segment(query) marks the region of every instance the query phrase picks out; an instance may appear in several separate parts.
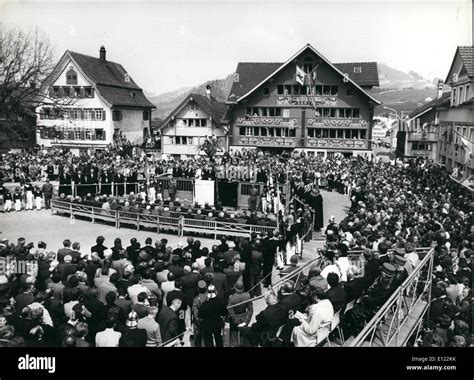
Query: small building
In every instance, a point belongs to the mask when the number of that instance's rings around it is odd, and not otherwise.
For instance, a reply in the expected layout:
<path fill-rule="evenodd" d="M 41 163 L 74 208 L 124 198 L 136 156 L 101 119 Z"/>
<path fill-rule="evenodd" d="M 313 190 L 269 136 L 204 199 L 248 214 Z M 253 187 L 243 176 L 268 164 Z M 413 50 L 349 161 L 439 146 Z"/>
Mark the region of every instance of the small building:
<path fill-rule="evenodd" d="M 439 148 L 439 163 L 446 165 L 447 169 L 453 171 L 453 177 L 462 182 L 469 181 L 473 173 L 473 162 L 472 149 L 474 138 L 474 106 L 472 89 L 473 85 L 474 67 L 474 46 L 461 46 L 457 48 L 445 82 L 451 87 L 449 101 L 444 104 L 437 107 L 439 122 L 441 128 L 438 142 Z"/>
<path fill-rule="evenodd" d="M 438 108 L 449 104 L 450 92 L 442 93 L 442 85 L 441 83 L 437 98 L 417 108 L 409 114 L 405 129 L 403 134 L 399 134 L 399 138 L 404 138 L 404 156 L 419 158 L 420 157 L 436 161 L 438 157 L 438 140 L 440 127 L 439 124 L 439 115 Z"/>
<path fill-rule="evenodd" d="M 38 144 L 48 147 L 55 146 L 69 149 L 77 154 L 91 148 L 104 148 L 110 145 L 130 144 L 135 145 L 142 145 L 150 135 L 151 112 L 155 107 L 146 97 L 142 90 L 120 64 L 106 59 L 106 49 L 102 46 L 99 51 L 99 58 L 93 57 L 67 50 L 59 61 L 52 73 L 42 84 L 42 90 L 45 98 L 36 111 L 38 132 L 37 137 Z"/>
<path fill-rule="evenodd" d="M 219 148 L 217 155 L 221 155 L 227 150 L 228 142 L 228 127 L 226 122 L 223 118 L 228 107 L 225 103 L 219 102 L 212 97 L 210 87 L 208 86 L 206 95 L 194 93 L 189 94 L 166 118 L 161 125 L 161 152 L 163 158 L 186 159 L 193 158 L 197 155 L 206 155 L 199 148 L 207 137 L 216 136 Z"/>
<path fill-rule="evenodd" d="M 376 62 L 342 63 L 332 63 L 308 44 L 283 63 L 265 62 L 242 62 L 238 64 L 227 103 L 230 107 L 231 136 L 228 147 L 232 150 L 251 147 L 278 152 L 284 150 L 304 151 L 311 155 L 320 155 L 324 156 L 340 153 L 347 156 L 363 154 L 372 155 L 372 133 L 374 106 L 381 104 L 366 91 L 379 84 L 377 66 Z"/>

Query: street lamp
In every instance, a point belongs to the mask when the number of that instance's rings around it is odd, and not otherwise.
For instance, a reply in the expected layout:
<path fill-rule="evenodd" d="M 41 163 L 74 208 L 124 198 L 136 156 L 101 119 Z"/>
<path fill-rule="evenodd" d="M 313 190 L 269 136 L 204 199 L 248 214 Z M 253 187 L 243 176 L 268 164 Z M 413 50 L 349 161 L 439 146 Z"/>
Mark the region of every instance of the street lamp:
<path fill-rule="evenodd" d="M 400 117 L 395 109 L 389 107 L 383 106 L 384 109 L 387 109 L 394 112 L 395 115 L 398 120 L 398 131 L 402 130 L 401 129 L 401 124 L 402 122 Z M 390 151 L 393 152 L 393 128 L 391 128 L 390 137 Z"/>

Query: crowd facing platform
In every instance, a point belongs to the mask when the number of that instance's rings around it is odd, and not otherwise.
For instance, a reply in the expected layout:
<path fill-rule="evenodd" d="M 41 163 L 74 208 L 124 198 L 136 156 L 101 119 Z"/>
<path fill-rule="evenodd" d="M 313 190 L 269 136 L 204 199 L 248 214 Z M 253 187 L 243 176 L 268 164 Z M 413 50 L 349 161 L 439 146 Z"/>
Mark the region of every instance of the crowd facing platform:
<path fill-rule="evenodd" d="M 409 344 L 429 346 L 472 346 L 472 203 L 470 191 L 453 181 L 445 171 L 422 160 L 414 161 L 407 165 L 395 162 L 385 163 L 360 157 L 347 159 L 338 157 L 325 161 L 317 157 L 291 155 L 278 157 L 256 152 L 244 153 L 229 160 L 259 159 L 272 165 L 272 178 L 289 175 L 296 198 L 284 216 L 283 230 L 267 235 L 252 234 L 249 238 L 236 238 L 230 244 L 224 236 L 220 245 L 202 248 L 200 242 L 189 238 L 187 246 L 168 247 L 166 240 L 154 243 L 149 238 L 142 247 L 134 238 L 127 247 L 117 240 L 109 250 L 100 237 L 90 252 L 81 252 L 79 242 L 72 246 L 66 239 L 65 247 L 51 253 L 44 242 L 34 244 L 2 242 L 1 256 L 17 262 L 26 260 L 37 263 L 38 272 L 28 274 L 8 273 L 2 276 L 0 313 L 1 317 L 0 337 L 4 345 L 114 346 L 135 345 L 159 346 L 186 331 L 192 330 L 193 345 L 218 346 L 314 346 L 320 344 L 328 334 L 326 327 L 338 312 L 341 316 L 341 328 L 346 336 L 356 335 L 421 261 L 417 247 L 434 248 L 434 267 L 429 316 L 424 325 L 422 340 Z M 324 231 L 327 241 L 318 264 L 310 268 L 308 274 L 299 273 L 297 256 L 287 243 L 295 235 L 293 226 L 304 223 L 304 213 L 322 202 L 317 200 L 322 168 L 326 168 L 324 185 L 350 196 L 351 205 L 346 217 L 340 222 L 331 217 L 327 225 L 321 220 L 313 226 Z M 162 212 L 187 206 L 176 199 L 151 207 L 145 193 L 144 210 Z M 276 266 L 291 276 L 277 289 L 272 289 L 271 274 Z M 264 292 L 267 308 L 255 316 L 250 300 Z M 352 251 L 362 252 L 365 264 L 362 270 L 351 264 L 347 254 Z M 222 330 L 227 320 L 230 327 L 230 342 L 223 343 Z M 204 210 L 217 218 L 224 211 L 204 205 Z M 193 213 L 203 209 L 199 207 L 184 211 Z M 80 202 L 94 201 L 91 194 Z M 177 164 L 182 168 L 198 161 Z M 345 307 L 356 300 L 349 311 Z M 124 207 L 130 199 L 122 199 Z"/>

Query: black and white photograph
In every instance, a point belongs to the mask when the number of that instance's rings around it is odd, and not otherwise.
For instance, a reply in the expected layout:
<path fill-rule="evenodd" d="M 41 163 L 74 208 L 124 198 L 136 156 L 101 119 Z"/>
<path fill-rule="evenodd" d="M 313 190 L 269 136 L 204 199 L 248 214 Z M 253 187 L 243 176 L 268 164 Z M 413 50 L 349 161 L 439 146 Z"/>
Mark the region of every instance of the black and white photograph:
<path fill-rule="evenodd" d="M 473 318 L 473 227 L 474 55 L 471 0 L 218 1 L 212 0 L 153 1 L 141 0 L 0 0 L 0 378 L 127 374 L 139 377 L 170 359 L 178 371 L 190 371 L 199 356 L 196 374 L 218 359 L 245 372 L 245 360 L 273 357 L 275 373 L 312 364 L 335 367 L 344 375 L 378 376 L 368 367 L 371 359 L 393 376 L 460 378 L 474 373 L 466 358 L 474 345 Z M 97 357 L 102 357 L 107 368 L 94 370 Z M 212 377 L 226 374 L 208 367 Z M 302 364 L 290 364 L 293 356 Z"/>

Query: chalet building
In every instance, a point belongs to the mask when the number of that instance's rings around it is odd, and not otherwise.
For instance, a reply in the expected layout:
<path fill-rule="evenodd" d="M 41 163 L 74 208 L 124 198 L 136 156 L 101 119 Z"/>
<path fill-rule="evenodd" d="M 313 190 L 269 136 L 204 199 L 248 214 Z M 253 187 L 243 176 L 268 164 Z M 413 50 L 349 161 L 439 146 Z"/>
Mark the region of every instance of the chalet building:
<path fill-rule="evenodd" d="M 161 152 L 163 158 L 186 159 L 193 158 L 197 155 L 204 155 L 205 153 L 199 148 L 207 137 L 216 136 L 220 148 L 216 155 L 221 155 L 226 151 L 228 143 L 228 127 L 222 119 L 228 107 L 225 103 L 216 101 L 211 95 L 211 88 L 208 86 L 206 95 L 194 93 L 189 94 L 167 117 L 163 122 L 161 126 Z"/>
<path fill-rule="evenodd" d="M 440 137 L 438 142 L 439 146 L 439 163 L 446 165 L 447 170 L 453 170 L 453 177 L 462 182 L 468 182 L 472 183 L 473 165 L 472 147 L 474 139 L 474 107 L 472 87 L 473 87 L 474 65 L 474 46 L 460 46 L 457 49 L 451 66 L 445 81 L 451 88 L 449 102 L 437 107 L 439 122 L 441 129 Z"/>
<path fill-rule="evenodd" d="M 98 58 L 69 51 L 66 51 L 51 74 L 42 85 L 43 92 L 45 97 L 44 104 L 37 109 L 38 144 L 48 147 L 56 146 L 70 149 L 77 154 L 90 148 L 104 148 L 111 144 L 129 143 L 140 146 L 150 135 L 151 111 L 155 108 L 146 97 L 142 90 L 120 64 L 106 60 L 106 49 L 102 45 Z"/>
<path fill-rule="evenodd" d="M 373 117 L 374 106 L 381 104 L 366 91 L 379 84 L 377 66 L 376 62 L 349 63 L 333 64 L 308 44 L 284 63 L 256 63 L 242 62 L 238 64 L 227 103 L 231 107 L 228 113 L 231 130 L 229 145 L 230 150 L 252 147 L 275 151 L 288 150 L 296 150 L 324 156 L 341 153 L 347 156 L 371 153 Z"/>
<path fill-rule="evenodd" d="M 409 114 L 408 120 L 404 125 L 406 128 L 398 134 L 398 139 L 403 139 L 404 148 L 403 153 L 405 157 L 421 158 L 429 159 L 436 162 L 439 154 L 438 149 L 438 142 L 440 125 L 439 124 L 439 108 L 448 105 L 450 101 L 450 92 L 442 93 L 443 86 L 440 83 L 437 98 L 417 108 Z"/>

